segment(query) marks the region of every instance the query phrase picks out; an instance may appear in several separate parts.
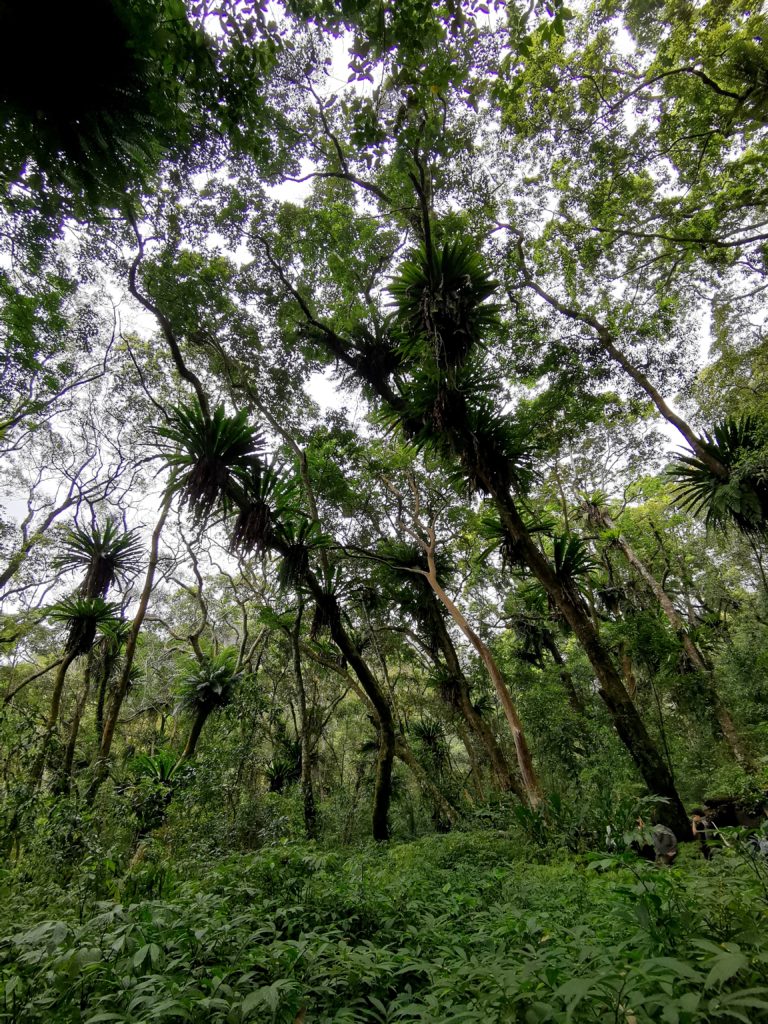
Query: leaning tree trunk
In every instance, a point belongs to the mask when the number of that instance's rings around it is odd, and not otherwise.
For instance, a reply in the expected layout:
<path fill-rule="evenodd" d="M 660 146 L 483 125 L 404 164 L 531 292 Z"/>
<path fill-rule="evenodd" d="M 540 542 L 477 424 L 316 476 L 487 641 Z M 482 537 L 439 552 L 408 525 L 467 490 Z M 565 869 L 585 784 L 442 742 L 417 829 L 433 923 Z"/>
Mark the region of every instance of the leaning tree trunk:
<path fill-rule="evenodd" d="M 396 741 L 396 756 L 410 768 L 419 786 L 432 800 L 445 821 L 451 826 L 455 825 L 460 816 L 458 811 L 442 792 L 430 777 L 428 772 L 419 762 L 413 752 L 402 737 L 398 737 Z"/>
<path fill-rule="evenodd" d="M 558 668 L 561 681 L 572 709 L 577 715 L 582 716 L 585 711 L 585 704 L 562 655 L 552 632 L 544 627 L 542 634 L 542 642 L 551 655 Z"/>
<path fill-rule="evenodd" d="M 75 709 L 66 750 L 62 775 L 62 789 L 66 794 L 70 791 L 72 779 L 75 750 L 83 715 L 88 697 L 94 685 L 94 667 L 98 666 L 95 680 L 99 695 L 96 713 L 96 735 L 100 736 L 103 725 L 103 701 L 108 681 L 119 656 L 119 645 L 113 646 L 103 638 L 99 645 L 92 648 L 88 655 L 84 684 Z"/>
<path fill-rule="evenodd" d="M 469 767 L 469 777 L 471 778 L 474 791 L 474 798 L 470 793 L 465 784 L 464 791 L 468 800 L 474 803 L 478 800 L 485 801 L 487 796 L 475 739 L 470 732 L 466 724 L 462 719 L 455 723 L 457 733 L 464 747 L 467 756 Z"/>
<path fill-rule="evenodd" d="M 104 715 L 109 681 L 107 673 L 103 673 L 100 679 L 97 700 L 95 716 L 95 722 L 96 740 L 100 743 L 104 728 Z"/>
<path fill-rule="evenodd" d="M 74 758 L 82 718 L 91 687 L 93 662 L 93 650 L 89 653 L 85 676 L 81 691 L 76 704 L 70 728 L 61 775 L 61 788 L 64 795 L 69 794 L 72 782 Z"/>
<path fill-rule="evenodd" d="M 590 661 L 598 682 L 600 695 L 613 719 L 614 725 L 650 792 L 667 801 L 659 806 L 657 814 L 660 821 L 672 829 L 680 839 L 688 839 L 690 830 L 687 813 L 677 791 L 671 771 L 650 736 L 634 704 L 627 693 L 621 678 L 586 609 L 568 585 L 557 577 L 553 568 L 537 546 L 525 525 L 510 494 L 495 480 L 493 474 L 481 466 L 475 466 L 476 471 L 484 486 L 494 496 L 507 535 L 521 552 L 524 560 L 570 626 Z"/>
<path fill-rule="evenodd" d="M 179 763 L 194 757 L 196 752 L 197 746 L 204 727 L 213 710 L 213 705 L 204 705 L 198 709 L 196 714 L 186 743 L 180 759 Z"/>
<path fill-rule="evenodd" d="M 310 571 L 306 581 L 314 599 L 323 610 L 330 627 L 331 638 L 339 649 L 357 677 L 376 714 L 379 736 L 379 744 L 374 791 L 372 831 L 375 841 L 387 841 L 389 837 L 388 816 L 392 793 L 392 773 L 396 742 L 394 718 L 390 703 L 355 644 L 343 626 L 339 607 L 334 595 L 324 590 L 315 576 Z"/>
<path fill-rule="evenodd" d="M 498 696 L 512 735 L 526 798 L 531 807 L 537 807 L 542 797 L 540 784 L 532 760 L 521 721 L 505 680 L 488 646 L 473 629 L 465 617 L 444 590 L 438 580 L 434 552 L 434 542 L 427 547 L 428 570 L 424 575 L 438 598 L 444 605 L 451 616 L 480 656 Z"/>
<path fill-rule="evenodd" d="M 452 640 L 440 609 L 439 600 L 433 591 L 436 615 L 429 615 L 429 621 L 424 620 L 424 627 L 430 630 L 442 653 L 450 675 L 451 685 L 448 701 L 462 716 L 471 734 L 477 738 L 485 752 L 501 789 L 507 792 L 515 792 L 520 799 L 525 799 L 519 782 L 513 775 L 504 752 L 498 742 L 489 724 L 478 712 L 472 703 L 469 687 Z"/>
<path fill-rule="evenodd" d="M 588 510 L 589 517 L 597 525 L 616 532 L 614 540 L 628 561 L 652 592 L 668 622 L 679 638 L 688 659 L 701 678 L 705 695 L 710 701 L 714 714 L 723 736 L 735 760 L 745 767 L 749 767 L 749 757 L 742 743 L 729 710 L 722 702 L 715 686 L 712 667 L 689 634 L 686 624 L 663 587 L 625 538 L 617 531 L 615 522 L 605 510 L 590 503 Z"/>
<path fill-rule="evenodd" d="M 520 248 L 521 262 L 525 284 L 548 303 L 553 308 L 569 319 L 582 323 L 592 328 L 599 343 L 603 349 L 648 396 L 664 419 L 679 431 L 699 460 L 703 462 L 718 479 L 728 481 L 730 474 L 728 468 L 715 456 L 703 440 L 684 419 L 674 412 L 657 389 L 639 367 L 634 364 L 620 348 L 617 338 L 610 329 L 593 315 L 561 302 L 538 284 L 533 278 L 526 265 Z"/>
<path fill-rule="evenodd" d="M 350 343 L 314 317 L 307 303 L 290 282 L 267 247 L 268 259 L 329 352 L 351 369 L 358 379 L 366 383 L 399 418 L 403 430 L 409 438 L 426 433 L 441 440 L 444 446 L 452 450 L 474 488 L 488 494 L 497 506 L 505 533 L 520 553 L 521 557 L 570 626 L 589 659 L 597 678 L 600 694 L 612 718 L 619 737 L 626 746 L 649 790 L 667 802 L 659 807 L 659 819 L 674 830 L 679 839 L 690 838 L 688 817 L 674 783 L 673 776 L 628 695 L 610 656 L 582 603 L 557 576 L 552 566 L 539 549 L 520 516 L 510 492 L 509 475 L 503 470 L 508 461 L 505 453 L 492 445 L 481 445 L 469 424 L 465 397 L 454 390 L 452 394 L 452 417 L 438 426 L 432 414 L 413 414 L 406 398 L 391 384 L 391 353 L 382 349 L 383 361 L 372 359 L 370 351 L 363 355 Z M 426 210 L 425 225 L 430 221 Z"/>

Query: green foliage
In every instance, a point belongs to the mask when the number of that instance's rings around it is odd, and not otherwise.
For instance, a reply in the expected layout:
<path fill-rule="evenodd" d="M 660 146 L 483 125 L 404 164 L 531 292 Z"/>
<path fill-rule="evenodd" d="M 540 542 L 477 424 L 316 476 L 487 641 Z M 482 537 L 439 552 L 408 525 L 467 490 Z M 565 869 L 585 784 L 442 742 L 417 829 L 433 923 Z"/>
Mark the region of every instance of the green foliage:
<path fill-rule="evenodd" d="M 179 758 L 172 750 L 162 749 L 152 754 L 141 753 L 132 758 L 127 766 L 127 776 L 126 789 L 130 799 L 130 807 L 137 837 L 149 836 L 165 822 L 168 808 L 179 783 Z"/>
<path fill-rule="evenodd" d="M 49 609 L 48 616 L 54 621 L 64 623 L 68 628 L 68 635 L 66 643 L 66 651 L 81 655 L 86 654 L 92 648 L 98 631 L 103 628 L 109 633 L 114 631 L 120 610 L 118 604 L 107 602 L 101 597 L 88 597 L 77 595 L 59 601 Z"/>
<path fill-rule="evenodd" d="M 247 411 L 243 410 L 233 416 L 228 415 L 223 405 L 219 405 L 211 416 L 207 416 L 196 401 L 184 406 L 176 406 L 171 425 L 158 429 L 158 435 L 172 442 L 175 447 L 164 456 L 172 472 L 170 487 L 182 494 L 182 499 L 196 517 L 205 517 L 218 504 L 229 509 L 239 488 L 245 489 L 252 481 L 252 474 L 261 472 L 257 454 L 263 446 L 261 435 L 249 425 Z"/>
<path fill-rule="evenodd" d="M 151 755 L 143 753 L 135 756 L 128 766 L 129 773 L 135 780 L 148 779 L 161 784 L 168 784 L 172 781 L 173 771 L 177 763 L 177 758 L 172 751 L 161 750 Z"/>
<path fill-rule="evenodd" d="M 309 555 L 311 550 L 326 548 L 331 544 L 330 538 L 324 534 L 319 524 L 313 520 L 303 517 L 296 520 L 287 520 L 281 523 L 277 532 L 282 557 L 278 571 L 278 582 L 281 589 L 286 590 L 300 587 L 305 579 L 310 567 Z"/>
<path fill-rule="evenodd" d="M 548 1021 L 579 1024 L 686 1024 L 766 1020 L 768 967 L 765 865 L 736 841 L 707 864 L 683 847 L 672 871 L 656 871 L 622 848 L 638 840 L 637 768 L 697 801 L 717 787 L 757 812 L 764 799 L 768 670 L 762 541 L 766 516 L 764 399 L 765 15 L 743 0 L 602 0 L 571 14 L 560 0 L 525 5 L 429 0 L 289 0 L 281 5 L 165 0 L 89 0 L 79 20 L 16 4 L 0 25 L 41 24 L 18 41 L 21 57 L 52 58 L 53 80 L 0 67 L 0 173 L 4 188 L 0 394 L 13 402 L 0 427 L 11 511 L 0 525 L 1 577 L 12 583 L 0 633 L 0 844 L 10 860 L 0 872 L 0 1021 L 79 1024 L 160 1019 L 215 1022 Z M 174 490 L 204 530 L 168 520 L 132 672 L 115 673 L 127 625 L 109 617 L 108 588 L 134 570 L 138 542 L 115 525 L 149 508 L 144 409 L 168 409 L 177 368 L 195 368 L 198 400 L 174 409 L 159 435 Z M 536 810 L 519 806 L 504 764 L 514 765 L 514 739 L 477 658 L 425 582 L 423 554 L 401 541 L 411 514 L 436 527 L 438 571 L 498 660 L 521 717 L 545 798 Z M 712 370 L 697 423 L 734 412 L 704 440 L 727 473 L 713 482 L 696 456 L 678 463 L 678 512 L 668 511 L 669 483 L 650 476 L 665 444 L 650 422 L 673 394 L 690 406 L 701 331 L 709 333 L 729 385 Z M 390 832 L 399 840 L 451 826 L 453 835 L 373 851 L 363 846 L 373 786 L 385 775 L 382 702 L 391 702 L 397 737 Z M 113 335 L 89 311 L 132 267 L 158 316 L 160 339 Z M 683 619 L 680 627 L 659 611 L 656 589 L 595 516 L 589 544 L 575 535 L 575 496 L 600 489 L 633 547 Z M 92 653 L 71 668 L 36 600 L 55 568 L 83 574 L 81 593 L 52 612 L 70 628 L 66 655 Z M 107 525 L 67 534 L 57 563 L 47 556 L 48 528 L 76 504 Z M 710 726 L 717 710 L 745 743 L 743 766 Z M 95 759 L 111 709 L 119 712 L 109 764 Z M 319 375 L 340 385 L 335 408 L 320 418 Z M 714 669 L 694 672 L 682 652 L 683 631 Z M 707 536 L 690 511 L 747 532 Z M 348 44 L 349 87 L 336 81 L 339 48 Z M 106 29 L 94 60 L 89 49 L 83 24 Z M 34 768 L 42 721 L 51 769 Z M 269 439 L 250 424 L 245 408 L 264 410 Z M 399 449 L 376 434 L 381 423 L 406 435 Z M 207 718 L 218 711 L 202 755 L 191 761 Z M 318 842 L 295 842 L 316 811 Z M 417 490 L 382 493 L 412 471 Z M 333 648 L 342 622 L 356 655 Z M 476 506 L 485 493 L 499 505 L 493 516 Z M 200 658 L 189 662 L 180 650 L 188 636 Z M 200 589 L 188 586 L 187 545 Z M 121 707 L 116 679 L 134 682 Z M 636 737 L 634 763 L 618 737 Z"/>
<path fill-rule="evenodd" d="M 231 702 L 235 690 L 242 678 L 242 673 L 236 670 L 238 652 L 233 648 L 225 648 L 216 653 L 204 653 L 202 661 L 191 659 L 181 668 L 181 682 L 179 688 L 180 708 L 194 715 L 225 707 Z"/>
<path fill-rule="evenodd" d="M 402 351 L 407 361 L 420 356 L 419 341 L 426 341 L 431 348 L 436 367 L 440 370 L 453 370 L 461 365 L 475 346 L 481 343 L 496 323 L 498 308 L 485 302 L 499 287 L 487 272 L 473 244 L 455 241 L 446 243 L 442 249 L 420 250 L 399 266 L 398 275 L 390 284 L 388 289 L 394 300 L 399 328 L 403 332 Z"/>
<path fill-rule="evenodd" d="M 242 494 L 237 514 L 232 527 L 230 546 L 232 551 L 240 550 L 247 552 L 266 549 L 272 536 L 274 514 L 273 505 L 280 505 L 285 496 L 281 491 L 284 487 L 278 474 L 268 467 L 256 465 L 250 467 L 247 477 L 243 481 Z"/>
<path fill-rule="evenodd" d="M 676 492 L 681 507 L 696 514 L 704 513 L 707 526 L 720 528 L 733 523 L 743 534 L 759 536 L 765 533 L 768 522 L 768 486 L 765 465 L 766 427 L 756 416 L 747 416 L 740 419 L 729 418 L 715 425 L 711 434 L 706 435 L 705 447 L 708 453 L 720 462 L 728 472 L 726 479 L 716 475 L 702 459 L 696 456 L 680 456 L 678 462 L 670 468 L 670 473 L 677 482 Z"/>
<path fill-rule="evenodd" d="M 192 118 L 181 114 L 191 84 L 210 72 L 212 55 L 206 37 L 189 23 L 183 3 L 173 0 L 156 3 L 118 1 L 86 5 L 83 24 L 75 26 L 53 5 L 35 22 L 28 12 L 11 8 L 3 13 L 2 33 L 17 44 L 0 77 L 0 119 L 4 126 L 4 139 L 0 154 L 0 173 L 7 184 L 19 180 L 55 194 L 70 188 L 77 200 L 119 206 L 138 181 L 146 184 L 165 148 L 189 145 Z"/>
<path fill-rule="evenodd" d="M 31 890 L 5 907 L 16 919 L 0 945 L 1 1012 L 5 1021 L 100 1021 L 178 1019 L 196 1022 L 268 1021 L 292 1024 L 310 1009 L 317 1021 L 460 1021 L 517 1020 L 567 1022 L 613 1021 L 628 1008 L 639 1024 L 675 1020 L 683 1024 L 736 1020 L 754 1024 L 767 1018 L 765 903 L 749 864 L 735 853 L 666 870 L 620 856 L 539 866 L 526 863 L 519 841 L 502 835 L 456 835 L 344 856 L 309 846 L 273 846 L 254 856 L 179 866 L 170 873 L 152 846 L 144 849 L 130 870 L 130 901 L 85 902 L 77 913 L 64 910 L 54 886 Z M 44 899 L 60 916 L 40 916 Z"/>
<path fill-rule="evenodd" d="M 574 535 L 556 534 L 552 538 L 553 560 L 556 574 L 561 581 L 571 584 L 578 584 L 588 579 L 596 566 L 586 541 Z"/>
<path fill-rule="evenodd" d="M 102 528 L 97 524 L 84 528 L 71 528 L 67 530 L 62 541 L 60 554 L 54 559 L 53 565 L 64 572 L 86 570 L 81 587 L 82 595 L 89 597 L 104 597 L 111 586 L 136 568 L 141 554 L 141 542 L 136 530 L 122 530 L 114 520 L 107 520 Z"/>

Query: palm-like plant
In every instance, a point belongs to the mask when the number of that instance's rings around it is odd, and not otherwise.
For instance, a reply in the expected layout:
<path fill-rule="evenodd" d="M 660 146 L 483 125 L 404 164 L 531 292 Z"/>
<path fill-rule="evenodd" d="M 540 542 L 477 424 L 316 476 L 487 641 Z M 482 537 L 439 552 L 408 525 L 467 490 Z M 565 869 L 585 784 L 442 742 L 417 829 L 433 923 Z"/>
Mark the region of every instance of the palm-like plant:
<path fill-rule="evenodd" d="M 204 413 L 198 401 L 174 408 L 171 424 L 157 431 L 161 436 L 172 442 L 174 448 L 166 454 L 166 462 L 172 471 L 171 488 L 182 493 L 182 501 L 187 503 L 194 515 L 204 517 L 218 504 L 226 511 L 231 508 L 234 500 L 244 492 L 260 469 L 258 453 L 263 448 L 263 440 L 259 432 L 248 423 L 247 414 L 244 410 L 232 416 L 228 415 L 223 405 L 218 406 L 211 416 Z"/>
<path fill-rule="evenodd" d="M 539 667 L 543 666 L 546 636 L 548 629 L 546 624 L 548 609 L 546 594 L 539 586 L 529 585 L 518 588 L 515 593 L 514 609 L 507 620 L 517 636 L 516 654 L 525 661 Z"/>
<path fill-rule="evenodd" d="M 768 427 L 754 415 L 740 418 L 729 417 L 714 426 L 711 433 L 705 433 L 704 448 L 728 470 L 728 477 L 717 477 L 697 455 L 681 455 L 669 470 L 676 483 L 676 496 L 680 507 L 695 514 L 704 514 L 707 527 L 722 528 L 731 524 L 747 536 L 763 536 L 768 528 L 768 449 Z"/>
<path fill-rule="evenodd" d="M 88 653 L 94 644 L 97 632 L 102 631 L 110 634 L 119 628 L 119 608 L 117 604 L 105 601 L 103 597 L 90 597 L 76 595 L 55 603 L 48 612 L 49 617 L 54 621 L 65 623 L 68 627 L 68 636 L 65 646 L 66 655 L 79 656 Z"/>
<path fill-rule="evenodd" d="M 275 732 L 273 758 L 266 764 L 265 773 L 269 786 L 270 792 L 282 792 L 286 786 L 299 782 L 301 777 L 302 755 L 301 741 L 299 737 L 293 737 L 288 734 L 285 724 L 278 720 Z"/>
<path fill-rule="evenodd" d="M 174 769 L 178 761 L 172 751 L 166 750 L 159 750 L 152 755 L 141 753 L 132 758 L 128 768 L 131 776 L 137 783 L 146 778 L 160 785 L 167 786 L 171 785 Z"/>
<path fill-rule="evenodd" d="M 232 551 L 239 549 L 247 552 L 266 549 L 275 535 L 276 524 L 287 520 L 296 515 L 300 508 L 298 490 L 295 480 L 281 476 L 274 468 L 255 463 L 246 475 L 239 476 L 233 489 L 234 502 L 238 509 L 231 534 L 230 547 Z"/>
<path fill-rule="evenodd" d="M 479 557 L 479 562 L 484 562 L 493 551 L 500 550 L 507 566 L 518 568 L 525 564 L 523 551 L 519 543 L 515 542 L 509 535 L 495 510 L 491 507 L 487 507 L 483 511 L 479 524 L 479 535 L 492 543 L 482 551 Z M 545 518 L 531 519 L 521 513 L 521 518 L 529 535 L 551 534 L 554 526 L 553 520 Z"/>
<path fill-rule="evenodd" d="M 430 446 L 447 455 L 462 459 L 461 477 L 477 490 L 490 491 L 494 486 L 524 492 L 532 480 L 529 432 L 524 435 L 508 417 L 500 416 L 490 393 L 494 390 L 486 372 L 468 357 L 498 325 L 498 307 L 487 301 L 499 285 L 488 275 L 482 260 L 471 242 L 450 242 L 440 250 L 430 246 L 410 255 L 389 287 L 395 305 L 394 332 L 399 338 L 403 363 L 418 366 L 408 383 L 406 412 L 400 409 L 385 414 L 393 424 L 401 425 L 418 446 Z"/>
<path fill-rule="evenodd" d="M 263 550 L 267 547 L 273 527 L 272 501 L 279 477 L 271 469 L 254 466 L 244 484 L 242 491 L 245 500 L 239 503 L 239 510 L 232 528 L 230 543 L 230 550 L 234 552 L 239 549 L 247 553 L 256 550 Z"/>
<path fill-rule="evenodd" d="M 179 695 L 179 708 L 193 715 L 193 722 L 189 737 L 182 758 L 190 758 L 194 755 L 203 727 L 212 713 L 225 707 L 231 702 L 235 690 L 242 678 L 242 673 L 236 670 L 237 654 L 235 648 L 226 648 L 217 654 L 205 654 L 202 660 L 188 663 L 182 679 Z"/>
<path fill-rule="evenodd" d="M 278 584 L 282 590 L 300 587 L 309 572 L 309 550 L 330 546 L 330 540 L 322 531 L 318 523 L 306 518 L 302 518 L 297 521 L 288 519 L 280 524 L 277 534 L 282 558 L 278 571 Z"/>
<path fill-rule="evenodd" d="M 553 560 L 556 574 L 560 580 L 577 583 L 587 578 L 594 570 L 596 565 L 586 542 L 582 538 L 566 533 L 564 534 L 554 534 L 552 539 L 553 553 Z"/>
<path fill-rule="evenodd" d="M 431 247 L 428 252 L 423 246 L 401 265 L 398 275 L 391 283 L 388 289 L 393 298 L 398 321 L 403 330 L 402 349 L 405 356 L 418 354 L 418 341 L 425 339 L 429 342 L 438 368 L 442 370 L 455 369 L 462 364 L 473 347 L 481 342 L 485 333 L 496 323 L 498 307 L 486 302 L 499 286 L 488 274 L 481 258 L 472 244 L 460 241 L 446 243 L 442 250 Z"/>
<path fill-rule="evenodd" d="M 423 717 L 410 724 L 409 731 L 428 758 L 433 769 L 440 770 L 448 761 L 448 748 L 445 730 L 442 723 L 431 717 Z"/>
<path fill-rule="evenodd" d="M 85 598 L 104 597 L 111 586 L 133 571 L 137 566 L 141 553 L 141 543 L 136 530 L 122 530 L 116 522 L 109 518 L 102 527 L 97 524 L 86 528 L 70 528 L 65 535 L 60 553 L 55 560 L 55 567 L 63 571 L 86 570 L 80 591 Z"/>

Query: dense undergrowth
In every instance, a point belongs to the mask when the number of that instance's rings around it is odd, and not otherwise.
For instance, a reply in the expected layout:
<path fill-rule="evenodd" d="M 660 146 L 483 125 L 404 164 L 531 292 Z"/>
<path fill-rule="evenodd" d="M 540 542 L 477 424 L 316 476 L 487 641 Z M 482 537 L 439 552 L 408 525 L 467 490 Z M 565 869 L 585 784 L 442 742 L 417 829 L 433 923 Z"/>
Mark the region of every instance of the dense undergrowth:
<path fill-rule="evenodd" d="M 548 863 L 533 863 L 530 846 L 510 834 L 473 833 L 428 837 L 413 842 L 349 852 L 325 852 L 311 844 L 280 844 L 217 861 L 169 859 L 159 844 L 148 844 L 120 876 L 106 863 L 79 868 L 68 878 L 21 886 L 18 874 L 5 871 L 0 899 L 0 1017 L 3 1022 L 106 1022 L 193 1021 L 202 1024 L 421 1021 L 441 1022 L 562 1021 L 637 1024 L 768 1020 L 768 886 L 762 864 L 735 849 L 723 849 L 707 864 L 688 846 L 675 867 L 666 871 L 628 855 L 616 858 L 564 855 Z"/>

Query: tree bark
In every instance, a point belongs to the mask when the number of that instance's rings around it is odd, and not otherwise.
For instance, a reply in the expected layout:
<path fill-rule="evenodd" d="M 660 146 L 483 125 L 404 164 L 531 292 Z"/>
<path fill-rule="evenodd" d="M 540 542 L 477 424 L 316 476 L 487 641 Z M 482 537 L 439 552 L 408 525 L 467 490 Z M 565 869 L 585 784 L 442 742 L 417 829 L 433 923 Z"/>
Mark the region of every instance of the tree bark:
<path fill-rule="evenodd" d="M 196 715 L 181 757 L 180 762 L 193 758 L 203 729 L 213 709 L 212 707 L 204 707 L 199 710 Z"/>
<path fill-rule="evenodd" d="M 424 769 L 402 737 L 398 737 L 396 741 L 396 756 L 410 768 L 420 787 L 434 802 L 443 817 L 453 826 L 460 817 L 458 810 L 448 800 L 429 776 L 428 772 Z"/>
<path fill-rule="evenodd" d="M 425 624 L 431 631 L 441 650 L 453 685 L 452 694 L 455 699 L 455 706 L 462 716 L 472 734 L 477 737 L 487 756 L 501 789 L 508 792 L 515 792 L 522 801 L 525 797 L 519 782 L 513 775 L 504 752 L 497 741 L 489 724 L 477 711 L 472 703 L 469 687 L 452 640 L 442 616 L 439 612 L 430 618 L 430 622 Z M 438 598 L 435 594 L 435 609 L 439 609 Z"/>
<path fill-rule="evenodd" d="M 103 733 L 104 723 L 104 715 L 108 682 L 108 676 L 104 673 L 100 679 L 95 716 L 95 726 L 97 741 L 99 743 Z"/>
<path fill-rule="evenodd" d="M 464 721 L 460 720 L 456 724 L 457 731 L 466 752 L 469 765 L 469 773 L 472 780 L 474 792 L 474 798 L 469 797 L 469 791 L 465 788 L 465 793 L 473 803 L 478 799 L 483 801 L 487 798 L 480 764 L 478 760 L 475 740 Z"/>
<path fill-rule="evenodd" d="M 375 712 L 379 731 L 379 743 L 374 790 L 372 830 L 375 841 L 387 841 L 389 837 L 388 817 L 392 791 L 392 772 L 396 741 L 393 711 L 389 702 L 356 645 L 343 626 L 340 610 L 335 596 L 326 591 L 311 571 L 306 581 L 313 598 L 325 612 L 330 624 L 331 637 L 357 677 Z"/>
<path fill-rule="evenodd" d="M 586 609 L 568 585 L 557 577 L 553 568 L 536 545 L 519 514 L 512 498 L 488 470 L 481 466 L 475 468 L 485 488 L 495 499 L 506 533 L 521 552 L 526 563 L 568 623 L 589 659 L 597 679 L 600 695 L 612 718 L 619 737 L 625 745 L 650 792 L 666 801 L 658 807 L 658 820 L 672 829 L 680 840 L 687 839 L 690 831 L 688 816 L 675 785 L 672 773 L 650 736 L 622 681 Z"/>
<path fill-rule="evenodd" d="M 506 535 L 521 553 L 521 557 L 570 626 L 590 661 L 598 681 L 601 696 L 612 717 L 619 736 L 626 746 L 649 790 L 666 801 L 659 806 L 658 818 L 682 839 L 690 838 L 689 821 L 670 770 L 648 733 L 591 619 L 576 595 L 557 577 L 553 568 L 537 546 L 519 514 L 510 492 L 509 475 L 497 468 L 506 464 L 504 453 L 498 450 L 485 451 L 469 426 L 465 396 L 453 391 L 455 409 L 450 421 L 438 429 L 431 415 L 412 412 L 406 397 L 393 388 L 391 380 L 391 353 L 383 349 L 381 365 L 368 354 L 363 356 L 331 328 L 314 317 L 307 303 L 276 262 L 267 244 L 267 256 L 287 291 L 291 294 L 329 352 L 344 363 L 362 381 L 366 382 L 398 417 L 403 430 L 409 438 L 426 432 L 440 439 L 454 453 L 475 490 L 482 490 L 495 500 Z"/>
<path fill-rule="evenodd" d="M 74 756 L 82 718 L 91 687 L 92 673 L 92 660 L 93 650 L 89 654 L 88 663 L 82 688 L 76 704 L 71 724 L 62 770 L 61 785 L 63 794 L 68 794 L 71 788 L 73 773 Z"/>
<path fill-rule="evenodd" d="M 558 668 L 561 680 L 570 704 L 575 713 L 580 716 L 584 714 L 585 708 L 584 701 L 576 686 L 551 631 L 545 628 L 542 632 L 543 644 L 549 652 Z"/>

